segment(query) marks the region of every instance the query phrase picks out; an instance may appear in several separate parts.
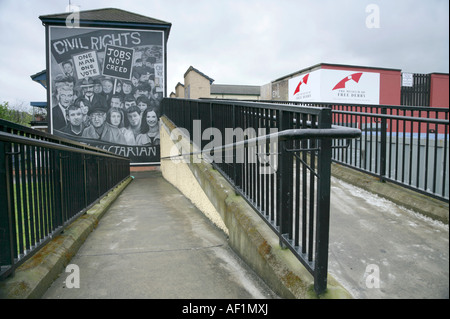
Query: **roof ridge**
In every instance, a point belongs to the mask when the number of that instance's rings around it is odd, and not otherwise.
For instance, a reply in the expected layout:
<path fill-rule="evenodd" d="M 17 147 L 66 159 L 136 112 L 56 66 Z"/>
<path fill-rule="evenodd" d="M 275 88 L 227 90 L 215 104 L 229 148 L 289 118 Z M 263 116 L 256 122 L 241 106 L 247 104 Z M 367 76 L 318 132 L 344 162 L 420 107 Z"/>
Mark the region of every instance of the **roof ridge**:
<path fill-rule="evenodd" d="M 210 81 L 210 83 L 211 85 L 214 81 L 215 80 L 211 78 L 205 74 L 194 67 L 192 66 L 191 65 L 185 73 L 184 76 L 185 78 L 186 76 L 190 71 L 194 71 L 204 77 Z"/>
<path fill-rule="evenodd" d="M 131 15 L 139 18 L 152 20 L 152 22 L 157 23 L 171 25 L 171 23 L 166 21 L 147 16 L 137 13 L 131 12 L 123 9 L 108 7 L 110 8 L 100 8 L 96 9 L 86 10 L 79 11 L 80 15 L 84 15 L 92 13 L 96 13 L 104 11 L 105 12 L 114 12 Z M 64 19 L 68 17 L 69 15 L 73 13 L 74 12 L 66 12 L 62 13 L 56 13 L 47 15 L 43 15 L 39 16 L 39 19 L 43 20 L 52 18 L 55 19 Z M 111 18 L 107 20 L 113 22 Z M 119 21 L 113 21 L 116 22 L 121 22 Z M 134 21 L 130 21 L 128 22 L 132 22 Z"/>

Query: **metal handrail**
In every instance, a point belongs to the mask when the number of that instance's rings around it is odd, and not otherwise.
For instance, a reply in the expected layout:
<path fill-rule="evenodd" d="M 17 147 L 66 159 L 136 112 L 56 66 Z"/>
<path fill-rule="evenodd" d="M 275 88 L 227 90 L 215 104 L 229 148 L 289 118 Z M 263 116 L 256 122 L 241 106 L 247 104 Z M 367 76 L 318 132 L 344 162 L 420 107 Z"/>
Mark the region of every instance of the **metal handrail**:
<path fill-rule="evenodd" d="M 37 140 L 32 138 L 21 136 L 15 135 L 10 133 L 0 132 L 0 141 L 13 143 L 17 143 L 32 146 L 45 147 L 51 149 L 63 151 L 74 151 L 74 147 L 68 146 L 64 144 L 59 144 L 52 142 L 41 140 Z M 78 153 L 89 155 L 100 155 L 106 157 L 118 159 L 127 159 L 124 157 L 122 157 L 110 152 L 96 148 L 90 147 L 85 148 L 75 148 Z"/>
<path fill-rule="evenodd" d="M 406 121 L 412 121 L 419 122 L 436 124 L 449 125 L 449 120 L 440 119 L 426 118 L 414 117 L 398 115 L 385 114 L 373 113 L 364 113 L 351 111 L 333 110 L 333 113 L 338 114 L 343 114 L 357 116 L 361 116 L 361 114 L 364 114 L 364 116 L 369 117 L 375 117 L 387 119 Z"/>
<path fill-rule="evenodd" d="M 250 145 L 254 145 L 261 141 L 264 142 L 268 140 L 286 141 L 293 140 L 309 139 L 316 138 L 320 139 L 324 138 L 339 139 L 351 139 L 361 137 L 361 130 L 353 128 L 342 127 L 334 125 L 332 129 L 291 129 L 256 137 L 256 138 L 247 139 L 242 141 L 232 143 L 222 146 L 218 146 L 208 149 L 183 154 L 161 157 L 161 160 L 173 159 L 179 157 L 198 155 L 214 151 L 228 150 Z"/>
<path fill-rule="evenodd" d="M 279 104 L 230 100 L 226 101 L 208 100 L 164 99 L 162 103 L 163 113 L 176 127 L 180 128 L 179 134 L 188 138 L 194 144 L 182 154 L 163 157 L 162 160 L 198 154 L 214 155 L 210 163 L 232 186 L 274 232 L 278 236 L 281 247 L 289 249 L 314 277 L 314 290 L 318 295 L 326 291 L 327 283 L 330 202 L 331 156 L 333 147 L 332 141 L 336 139 L 352 140 L 361 136 L 360 129 L 331 125 L 331 108 L 286 106 Z M 200 129 L 216 128 L 223 135 L 229 129 L 251 129 L 251 134 L 244 133 L 245 139 L 233 142 L 225 140 L 225 145 L 208 145 L 204 139 L 198 141 Z M 239 148 L 248 147 L 246 152 L 238 154 Z M 233 154 L 222 152 L 233 148 Z M 256 131 L 264 135 L 256 137 Z M 300 200 L 306 206 L 300 207 Z M 297 185 L 301 178 L 303 183 Z M 277 133 L 263 134 L 273 131 Z M 266 130 L 260 132 L 260 127 Z M 302 199 L 296 198 L 301 194 Z"/>
<path fill-rule="evenodd" d="M 130 176 L 130 160 L 107 151 L 57 137 L 2 120 L 0 121 L 0 200 L 0 278 L 3 279 L 13 274 L 16 268 L 36 253 L 54 237 L 60 233 L 75 219 L 80 216 L 96 203 L 110 190 Z M 99 160 L 105 160 L 101 165 Z"/>
<path fill-rule="evenodd" d="M 317 106 L 321 107 L 344 106 L 364 107 L 375 108 L 385 108 L 403 110 L 424 111 L 449 113 L 450 111 L 449 109 L 444 107 L 416 106 L 397 105 L 385 104 L 373 104 L 347 103 L 313 102 L 304 102 L 288 101 L 268 100 L 264 100 L 256 101 L 253 102 L 260 102 L 270 104 L 292 105 L 305 106 Z"/>
<path fill-rule="evenodd" d="M 81 149 L 94 151 L 96 153 L 113 154 L 105 150 L 76 141 L 72 139 L 68 139 L 61 136 L 57 136 L 41 131 L 32 129 L 28 127 L 24 126 L 2 119 L 0 119 L 0 132 L 2 132 L 2 128 L 11 131 L 16 131 L 24 135 L 20 135 L 12 134 L 18 136 L 22 136 L 27 137 L 27 135 L 32 136 L 41 141 L 47 141 L 52 142 L 56 144 L 67 145 Z M 7 134 L 9 132 L 3 131 Z"/>

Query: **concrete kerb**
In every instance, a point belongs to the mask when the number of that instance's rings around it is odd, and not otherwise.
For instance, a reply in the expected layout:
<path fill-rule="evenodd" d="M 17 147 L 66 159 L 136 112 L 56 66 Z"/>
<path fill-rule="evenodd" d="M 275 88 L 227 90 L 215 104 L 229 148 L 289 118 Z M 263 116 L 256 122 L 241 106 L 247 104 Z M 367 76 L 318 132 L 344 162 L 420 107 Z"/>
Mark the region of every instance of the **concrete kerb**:
<path fill-rule="evenodd" d="M 22 265 L 15 270 L 14 276 L 9 277 L 0 282 L 0 299 L 35 299 L 41 297 L 52 283 L 64 270 L 67 265 L 82 245 L 89 234 L 96 228 L 99 221 L 106 212 L 110 206 L 133 179 L 129 177 L 106 195 L 96 204 L 84 214 L 71 223 L 62 233 L 54 238 Z"/>
<path fill-rule="evenodd" d="M 368 174 L 334 163 L 332 165 L 332 176 L 384 198 L 398 205 L 414 211 L 428 217 L 442 222 L 448 225 L 449 221 L 449 204 L 409 189 L 394 184 L 389 182 L 382 182 L 377 178 Z"/>
<path fill-rule="evenodd" d="M 222 218 L 228 230 L 230 247 L 282 298 L 310 299 L 321 298 L 346 299 L 352 298 L 349 292 L 338 283 L 332 276 L 328 275 L 328 284 L 327 291 L 319 297 L 313 290 L 313 277 L 288 249 L 281 249 L 278 238 L 269 227 L 256 213 L 243 198 L 237 195 L 231 186 L 220 173 L 213 169 L 211 165 L 205 162 L 197 163 L 179 163 L 175 164 L 170 160 L 161 160 L 161 170 L 164 175 L 178 175 L 172 171 L 188 168 Z M 169 154 L 169 149 L 175 145 L 169 138 L 171 132 L 175 127 L 166 118 L 162 116 L 161 139 L 161 154 Z M 178 179 L 174 178 L 169 181 L 182 191 L 183 186 L 177 185 Z M 183 141 L 177 141 L 178 145 Z"/>

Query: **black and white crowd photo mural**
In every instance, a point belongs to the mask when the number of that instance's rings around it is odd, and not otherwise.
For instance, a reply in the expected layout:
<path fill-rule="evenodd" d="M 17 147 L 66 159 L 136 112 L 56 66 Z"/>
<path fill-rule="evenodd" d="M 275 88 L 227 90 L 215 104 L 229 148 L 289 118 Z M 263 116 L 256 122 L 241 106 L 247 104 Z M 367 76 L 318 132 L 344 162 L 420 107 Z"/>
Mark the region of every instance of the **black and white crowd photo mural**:
<path fill-rule="evenodd" d="M 101 148 L 119 155 L 129 157 L 133 163 L 146 164 L 159 162 L 160 151 L 159 146 L 159 130 L 160 104 L 164 94 L 164 36 L 162 31 L 155 31 L 128 29 L 86 28 L 72 28 L 53 26 L 49 28 L 48 43 L 50 90 L 51 130 L 53 134 Z"/>

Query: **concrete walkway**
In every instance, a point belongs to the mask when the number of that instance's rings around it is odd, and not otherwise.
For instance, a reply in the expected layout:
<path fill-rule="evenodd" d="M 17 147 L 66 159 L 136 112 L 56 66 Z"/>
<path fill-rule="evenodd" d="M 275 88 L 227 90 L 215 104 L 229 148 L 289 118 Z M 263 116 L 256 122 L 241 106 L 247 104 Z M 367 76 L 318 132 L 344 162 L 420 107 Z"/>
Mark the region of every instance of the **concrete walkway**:
<path fill-rule="evenodd" d="M 214 226 L 182 195 L 162 178 L 159 171 L 133 174 L 137 177 L 123 192 L 105 215 L 71 262 L 80 268 L 80 288 L 67 288 L 65 282 L 70 273 L 62 273 L 42 298 L 220 298 L 278 298 L 228 247 L 226 236 Z M 329 271 L 356 299 L 399 298 L 449 298 L 449 237 L 448 226 L 415 213 L 332 177 L 332 199 L 329 264 Z"/>
<path fill-rule="evenodd" d="M 66 288 L 66 280 L 71 273 L 62 273 L 42 298 L 76 298 L 85 299 L 106 298 L 193 299 L 253 299 L 278 298 L 240 259 L 228 246 L 225 234 L 208 221 L 199 210 L 176 189 L 162 178 L 160 171 L 133 173 L 135 179 L 123 192 L 100 221 L 98 226 L 89 236 L 76 255 L 72 258 L 71 263 L 78 266 L 80 275 L 79 288 Z"/>
<path fill-rule="evenodd" d="M 356 299 L 378 299 L 382 298 L 397 299 L 432 299 L 449 298 L 449 226 L 423 216 L 340 180 L 332 177 L 329 264 L 329 271 Z"/>

